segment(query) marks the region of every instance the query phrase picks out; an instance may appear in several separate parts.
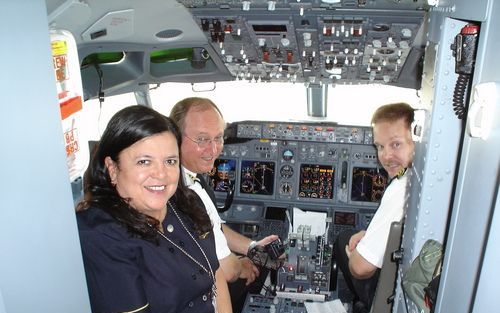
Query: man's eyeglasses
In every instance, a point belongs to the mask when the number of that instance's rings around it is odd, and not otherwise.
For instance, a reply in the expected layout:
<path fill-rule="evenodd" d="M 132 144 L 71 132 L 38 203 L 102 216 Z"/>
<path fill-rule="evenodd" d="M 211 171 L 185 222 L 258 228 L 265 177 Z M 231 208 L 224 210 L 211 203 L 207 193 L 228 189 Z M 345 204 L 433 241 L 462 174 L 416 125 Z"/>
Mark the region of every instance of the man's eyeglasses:
<path fill-rule="evenodd" d="M 214 142 L 217 147 L 221 147 L 224 143 L 224 138 L 221 136 L 216 137 L 212 139 L 203 137 L 198 137 L 200 138 L 193 139 L 185 135 L 183 136 L 187 138 L 198 145 L 199 148 L 204 149 L 210 147 Z"/>

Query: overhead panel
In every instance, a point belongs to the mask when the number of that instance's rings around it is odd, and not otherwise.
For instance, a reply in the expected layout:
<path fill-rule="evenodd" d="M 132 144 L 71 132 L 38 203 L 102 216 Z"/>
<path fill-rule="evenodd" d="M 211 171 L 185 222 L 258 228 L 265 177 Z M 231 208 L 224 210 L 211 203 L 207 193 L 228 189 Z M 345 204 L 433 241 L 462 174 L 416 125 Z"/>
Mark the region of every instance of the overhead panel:
<path fill-rule="evenodd" d="M 416 88 L 420 87 L 421 59 L 425 45 L 419 35 L 422 30 L 425 14 L 425 3 L 421 1 L 307 1 L 294 2 L 274 1 L 214 1 L 180 0 L 194 16 L 196 22 L 233 77 L 238 80 L 315 83 L 377 83 Z"/>

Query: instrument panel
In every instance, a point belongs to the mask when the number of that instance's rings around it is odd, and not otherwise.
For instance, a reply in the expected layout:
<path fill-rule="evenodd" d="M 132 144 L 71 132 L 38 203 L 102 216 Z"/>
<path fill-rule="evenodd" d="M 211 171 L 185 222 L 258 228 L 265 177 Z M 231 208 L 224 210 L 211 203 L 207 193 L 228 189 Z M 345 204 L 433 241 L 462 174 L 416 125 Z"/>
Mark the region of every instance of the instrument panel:
<path fill-rule="evenodd" d="M 228 191 L 229 181 L 235 186 L 235 202 L 239 199 L 264 199 L 280 202 L 337 205 L 350 205 L 376 207 L 387 184 L 387 174 L 378 164 L 375 149 L 372 144 L 372 132 L 370 128 L 306 123 L 242 122 L 232 126 L 236 131 L 236 140 L 228 138 L 223 151 L 218 159 L 210 176 L 214 191 L 222 197 Z"/>
<path fill-rule="evenodd" d="M 228 223 L 237 223 L 262 225 L 267 216 L 279 211 L 291 212 L 294 207 L 307 211 L 326 212 L 332 225 L 332 236 L 334 237 L 344 228 L 363 228 L 367 226 L 377 207 L 389 180 L 386 172 L 378 163 L 376 151 L 373 145 L 373 136 L 371 128 L 339 125 L 331 123 L 269 122 L 244 121 L 230 124 L 226 132 L 226 143 L 209 176 L 218 201 L 224 202 L 230 188 L 234 186 L 234 197 L 232 207 L 221 215 Z M 252 237 L 243 227 L 241 230 Z M 282 234 L 282 239 L 286 238 L 287 234 Z M 258 235 L 256 230 L 252 236 Z M 286 216 L 280 212 L 281 217 Z"/>
<path fill-rule="evenodd" d="M 180 0 L 187 7 L 218 57 L 236 80 L 246 80 L 252 82 L 301 82 L 317 84 L 326 83 L 377 83 L 411 87 L 419 86 L 419 78 L 415 70 L 423 53 L 422 29 L 427 5 L 425 1 L 285 1 L 222 1 Z"/>
<path fill-rule="evenodd" d="M 276 287 L 277 298 L 249 294 L 243 312 L 268 312 L 302 308 L 305 313 L 304 301 L 324 301 L 347 295 L 344 283 L 339 278 L 332 262 L 334 241 L 341 231 L 352 229 L 366 229 L 378 206 L 384 191 L 389 182 L 388 175 L 378 162 L 371 128 L 341 125 L 332 123 L 243 121 L 230 124 L 226 131 L 224 148 L 209 176 L 209 183 L 214 189 L 218 201 L 224 203 L 232 187 L 234 196 L 231 208 L 220 215 L 228 225 L 240 233 L 255 240 L 276 233 L 286 245 L 286 259 L 282 267 L 277 270 Z M 302 211 L 321 213 L 316 217 L 324 220 L 324 233 L 313 233 L 311 226 L 299 219 Z"/>

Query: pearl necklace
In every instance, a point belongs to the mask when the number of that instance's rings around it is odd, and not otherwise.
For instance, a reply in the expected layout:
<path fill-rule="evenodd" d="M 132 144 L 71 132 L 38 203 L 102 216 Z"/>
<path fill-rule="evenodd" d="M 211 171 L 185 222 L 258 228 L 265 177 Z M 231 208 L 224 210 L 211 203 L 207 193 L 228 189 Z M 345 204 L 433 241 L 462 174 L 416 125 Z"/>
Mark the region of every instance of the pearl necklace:
<path fill-rule="evenodd" d="M 163 233 L 158 230 L 155 231 L 159 234 L 170 243 L 178 249 L 185 255 L 204 270 L 209 276 L 212 280 L 212 288 L 211 295 L 215 306 L 215 299 L 217 295 L 216 280 L 213 270 L 209 261 L 204 251 L 201 247 L 197 241 L 189 231 L 170 202 L 169 200 L 167 203 L 170 208 L 179 221 L 181 225 L 191 238 L 194 242 L 201 252 L 208 266 L 209 270 L 202 264 L 192 256 L 185 250 L 174 242 Z"/>

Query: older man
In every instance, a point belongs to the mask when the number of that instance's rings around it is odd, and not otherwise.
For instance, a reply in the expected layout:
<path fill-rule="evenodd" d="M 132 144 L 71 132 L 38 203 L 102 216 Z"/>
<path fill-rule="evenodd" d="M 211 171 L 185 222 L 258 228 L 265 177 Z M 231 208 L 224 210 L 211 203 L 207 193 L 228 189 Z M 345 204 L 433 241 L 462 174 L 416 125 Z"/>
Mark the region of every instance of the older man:
<path fill-rule="evenodd" d="M 250 285 L 260 275 L 260 271 L 249 258 L 236 256 L 233 252 L 246 256 L 249 249 L 257 245 L 264 246 L 278 238 L 275 234 L 256 242 L 236 232 L 223 223 L 218 214 L 215 204 L 201 184 L 199 174 L 204 174 L 212 170 L 215 161 L 222 151 L 224 140 L 223 136 L 225 128 L 225 123 L 220 111 L 212 101 L 206 98 L 191 97 L 180 101 L 172 108 L 170 116 L 177 124 L 183 136 L 181 148 L 181 161 L 187 185 L 200 196 L 213 223 L 213 230 L 215 235 L 217 255 L 222 269 L 228 282 L 235 282 L 229 285 L 234 312 L 238 312 L 244 303 L 246 292 L 240 288 L 235 288 L 236 284 L 240 286 Z M 243 285 L 241 280 L 246 281 Z"/>

